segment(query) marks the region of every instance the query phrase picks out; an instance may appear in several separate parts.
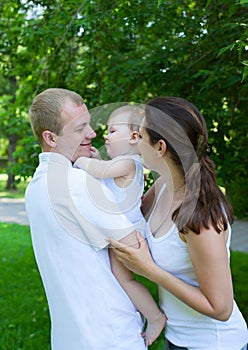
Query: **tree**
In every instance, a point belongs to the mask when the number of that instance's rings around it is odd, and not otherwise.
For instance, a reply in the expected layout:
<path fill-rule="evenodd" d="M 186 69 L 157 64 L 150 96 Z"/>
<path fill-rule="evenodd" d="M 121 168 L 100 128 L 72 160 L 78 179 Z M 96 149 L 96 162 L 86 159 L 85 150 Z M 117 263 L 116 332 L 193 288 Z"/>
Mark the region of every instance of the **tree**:
<path fill-rule="evenodd" d="M 26 112 L 31 101 L 35 94 L 48 87 L 55 86 L 68 88 L 79 92 L 84 98 L 89 108 L 113 102 L 132 102 L 143 103 L 151 97 L 165 94 L 184 97 L 190 100 L 203 112 L 208 124 L 210 141 L 214 146 L 213 158 L 216 162 L 218 179 L 221 185 L 225 187 L 238 215 L 245 216 L 248 210 L 246 196 L 242 195 L 247 189 L 247 161 L 246 132 L 247 98 L 247 49 L 247 1 L 220 0 L 196 1 L 191 0 L 157 1 L 140 0 L 111 2 L 100 0 L 83 1 L 61 0 L 54 1 L 44 0 L 11 2 L 11 6 L 2 6 L 0 27 L 4 36 L 3 46 L 8 48 L 5 54 L 4 75 L 7 79 L 14 76 L 16 80 L 15 100 L 12 115 L 16 115 L 17 110 Z M 34 150 L 34 140 L 25 127 L 26 136 L 19 131 L 17 152 L 18 162 L 15 171 L 23 176 L 32 175 L 35 163 L 29 161 L 36 159 L 37 146 Z M 13 31 L 7 30 L 11 17 Z M 99 143 L 103 128 L 99 130 Z"/>

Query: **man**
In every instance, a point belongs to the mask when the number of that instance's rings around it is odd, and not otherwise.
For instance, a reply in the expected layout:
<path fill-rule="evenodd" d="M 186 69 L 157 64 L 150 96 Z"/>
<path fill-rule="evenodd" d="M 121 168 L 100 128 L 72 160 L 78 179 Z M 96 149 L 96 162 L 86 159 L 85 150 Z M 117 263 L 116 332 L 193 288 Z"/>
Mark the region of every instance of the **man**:
<path fill-rule="evenodd" d="M 118 214 L 118 209 L 114 210 L 111 204 L 111 210 L 105 209 L 104 195 L 98 180 L 88 175 L 82 170 L 73 168 L 73 164 L 79 156 L 91 156 L 91 141 L 96 135 L 90 125 L 90 115 L 81 97 L 72 91 L 61 89 L 49 89 L 36 96 L 30 109 L 30 120 L 33 131 L 42 149 L 39 159 L 40 163 L 26 191 L 26 208 L 30 224 L 33 248 L 46 293 L 50 312 L 52 328 L 51 333 L 52 350 L 146 350 L 141 333 L 142 321 L 134 306 L 111 272 L 106 239 L 111 236 L 120 239 L 133 232 L 134 228 L 123 215 Z M 92 189 L 99 189 L 99 196 L 91 196 Z"/>

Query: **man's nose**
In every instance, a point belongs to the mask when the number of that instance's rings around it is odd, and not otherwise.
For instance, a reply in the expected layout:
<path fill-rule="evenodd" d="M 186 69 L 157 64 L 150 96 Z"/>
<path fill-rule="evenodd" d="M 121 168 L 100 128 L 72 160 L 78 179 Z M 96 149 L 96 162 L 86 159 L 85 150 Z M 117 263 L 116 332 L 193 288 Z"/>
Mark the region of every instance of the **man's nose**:
<path fill-rule="evenodd" d="M 96 137 L 96 134 L 94 130 L 90 127 L 89 128 L 89 132 L 88 130 L 87 138 L 92 139 Z"/>

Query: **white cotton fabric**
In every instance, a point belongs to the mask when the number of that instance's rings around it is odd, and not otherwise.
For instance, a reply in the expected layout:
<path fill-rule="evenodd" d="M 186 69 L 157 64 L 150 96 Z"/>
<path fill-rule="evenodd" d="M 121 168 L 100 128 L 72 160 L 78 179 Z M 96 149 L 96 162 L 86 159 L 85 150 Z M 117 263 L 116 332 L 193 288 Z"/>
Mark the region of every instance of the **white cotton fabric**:
<path fill-rule="evenodd" d="M 103 213 L 102 197 L 97 204 L 90 196 L 89 189 L 96 181 L 85 186 L 89 178 L 83 170 L 73 168 L 69 160 L 58 154 L 42 153 L 40 157 L 40 163 L 26 191 L 26 208 L 30 224 L 33 247 L 37 263 L 43 282 L 48 302 L 51 319 L 51 342 L 53 350 L 146 350 L 143 339 L 140 334 L 142 327 L 142 321 L 134 306 L 111 272 L 108 251 L 106 238 L 117 232 L 118 239 L 131 232 L 132 225 L 120 214 Z"/>
<path fill-rule="evenodd" d="M 118 203 L 120 210 L 120 212 L 124 214 L 130 222 L 132 222 L 136 230 L 140 231 L 145 236 L 146 222 L 143 215 L 141 211 L 141 199 L 143 194 L 144 188 L 144 173 L 143 169 L 142 160 L 139 155 L 131 155 L 127 157 L 134 161 L 136 169 L 135 175 L 133 181 L 128 186 L 123 188 L 118 186 L 115 182 L 115 178 L 107 178 L 102 180 L 113 196 L 115 204 Z"/>
<path fill-rule="evenodd" d="M 171 342 L 179 346 L 185 347 L 189 350 L 240 350 L 248 341 L 248 335 L 246 323 L 235 302 L 233 302 L 233 311 L 228 321 L 222 322 L 204 315 L 194 310 L 159 285 L 159 294 L 160 306 L 163 310 L 168 318 L 165 333 L 165 337 Z M 199 286 L 190 258 L 187 248 L 187 244 L 180 239 L 179 233 L 177 228 L 174 224 L 167 233 L 159 238 L 155 238 L 151 233 L 148 220 L 148 232 L 147 239 L 152 256 L 155 262 L 163 269 L 189 284 L 195 286 Z M 230 257 L 231 228 L 229 224 L 229 237 L 226 246 Z M 162 192 L 165 187 L 163 187 L 158 197 L 157 202 Z"/>

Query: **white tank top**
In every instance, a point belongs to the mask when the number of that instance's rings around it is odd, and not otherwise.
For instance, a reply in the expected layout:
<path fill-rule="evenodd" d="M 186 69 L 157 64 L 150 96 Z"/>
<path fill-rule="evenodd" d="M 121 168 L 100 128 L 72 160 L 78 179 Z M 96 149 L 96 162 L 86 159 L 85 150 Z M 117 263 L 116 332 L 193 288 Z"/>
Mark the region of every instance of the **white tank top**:
<path fill-rule="evenodd" d="M 213 319 L 196 311 L 178 299 L 165 289 L 159 286 L 159 294 L 160 306 L 168 317 L 165 333 L 166 338 L 176 345 L 186 347 L 190 350 L 240 350 L 248 341 L 247 325 L 234 300 L 233 311 L 228 321 L 224 322 Z M 190 258 L 187 248 L 187 244 L 180 239 L 179 233 L 175 223 L 163 236 L 156 238 L 152 235 L 149 224 L 150 218 L 147 224 L 147 239 L 152 256 L 155 262 L 163 269 L 182 280 L 191 285 L 199 286 Z M 226 245 L 229 257 L 230 253 L 231 227 L 228 225 L 229 236 Z M 151 218 L 161 195 L 165 188 L 165 185 L 158 195 L 156 203 L 150 216 Z"/>

